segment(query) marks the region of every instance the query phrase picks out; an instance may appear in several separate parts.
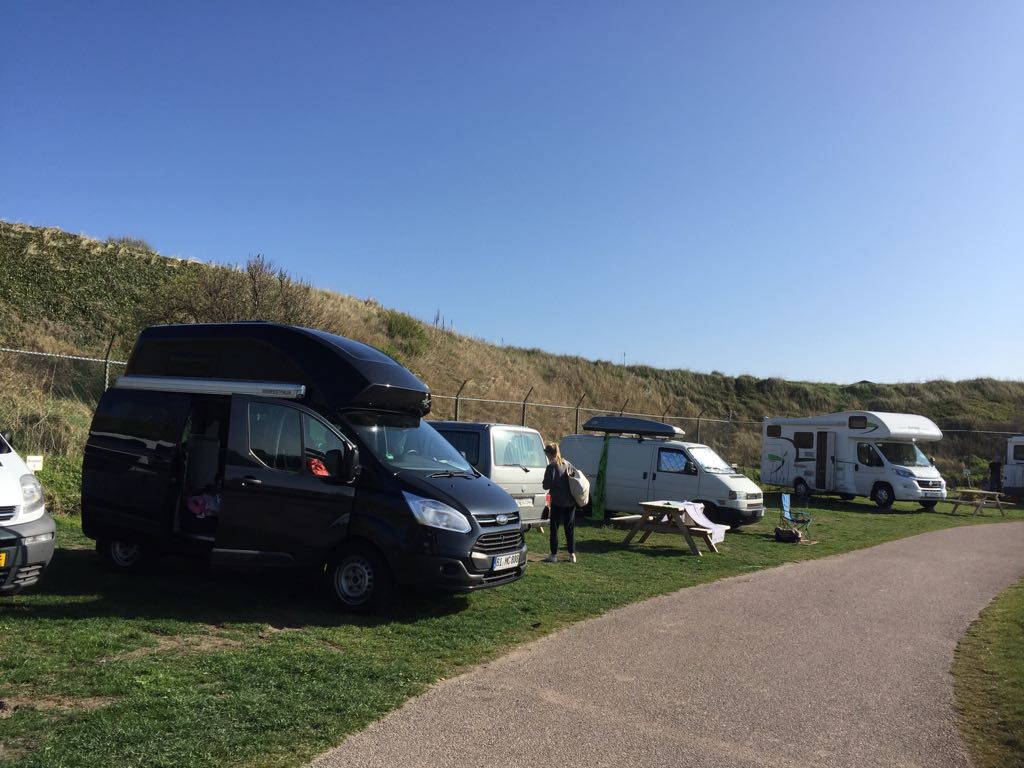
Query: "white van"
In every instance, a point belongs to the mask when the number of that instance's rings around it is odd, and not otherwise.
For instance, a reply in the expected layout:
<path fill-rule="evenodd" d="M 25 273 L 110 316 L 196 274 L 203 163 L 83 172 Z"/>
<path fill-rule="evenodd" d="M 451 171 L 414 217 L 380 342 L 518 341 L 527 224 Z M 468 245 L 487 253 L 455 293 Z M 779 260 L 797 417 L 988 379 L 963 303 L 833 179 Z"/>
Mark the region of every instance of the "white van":
<path fill-rule="evenodd" d="M 544 525 L 542 519 L 546 495 L 542 483 L 547 463 L 542 437 L 537 430 L 523 426 L 504 424 L 452 421 L 430 421 L 431 425 L 468 460 L 471 465 L 514 498 L 519 509 L 523 529 Z"/>
<path fill-rule="evenodd" d="M 55 523 L 45 510 L 43 494 L 40 483 L 11 445 L 11 435 L 3 432 L 0 436 L 0 596 L 13 595 L 36 583 L 52 558 L 55 542 Z"/>
<path fill-rule="evenodd" d="M 805 497 L 811 493 L 834 493 L 847 500 L 860 496 L 870 497 L 880 509 L 888 509 L 895 500 L 918 501 L 924 509 L 931 509 L 947 495 L 946 483 L 918 444 L 941 440 L 942 433 L 931 419 L 918 415 L 861 411 L 848 411 L 804 418 L 768 418 L 762 425 L 762 482 L 792 488 L 798 497 Z"/>
<path fill-rule="evenodd" d="M 1002 469 L 1002 492 L 1010 496 L 1018 498 L 1024 498 L 1024 435 L 1018 435 L 1008 438 L 1006 459 Z"/>
<path fill-rule="evenodd" d="M 765 515 L 761 488 L 736 470 L 707 445 L 682 441 L 685 432 L 676 427 L 658 422 L 628 417 L 597 416 L 584 423 L 584 430 L 605 433 L 568 435 L 560 443 L 561 454 L 589 478 L 592 490 L 596 487 L 601 458 L 606 442 L 608 447 L 605 482 L 606 508 L 610 512 L 631 514 L 639 511 L 638 503 L 653 500 L 682 500 L 702 503 L 707 517 L 713 522 L 736 527 L 756 522 Z"/>

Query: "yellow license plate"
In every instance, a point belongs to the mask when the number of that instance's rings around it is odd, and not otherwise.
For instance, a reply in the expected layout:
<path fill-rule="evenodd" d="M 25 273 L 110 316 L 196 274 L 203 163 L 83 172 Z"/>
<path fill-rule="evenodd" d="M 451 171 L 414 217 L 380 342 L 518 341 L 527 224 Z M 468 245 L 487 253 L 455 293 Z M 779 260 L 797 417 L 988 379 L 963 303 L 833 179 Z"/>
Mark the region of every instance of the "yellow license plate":
<path fill-rule="evenodd" d="M 5 567 L 6 563 L 7 553 L 5 552 L 0 552 L 0 568 Z"/>

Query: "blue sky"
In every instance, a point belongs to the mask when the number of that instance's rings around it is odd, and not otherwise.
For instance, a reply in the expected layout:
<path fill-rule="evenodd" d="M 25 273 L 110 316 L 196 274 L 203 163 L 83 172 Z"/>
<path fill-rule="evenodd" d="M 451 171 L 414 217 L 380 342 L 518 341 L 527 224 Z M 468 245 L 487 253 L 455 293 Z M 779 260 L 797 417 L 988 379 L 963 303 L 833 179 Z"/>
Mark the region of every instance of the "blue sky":
<path fill-rule="evenodd" d="M 1019 321 L 1024 274 L 1024 8 L 1021 2 L 528 2 L 58 2 L 4 0 L 0 53 L 0 218 L 104 237 L 141 236 L 163 254 L 237 264 L 258 253 L 317 286 L 380 302 L 431 322 L 439 310 L 458 332 L 497 342 L 632 364 L 833 382 L 1024 377 Z"/>

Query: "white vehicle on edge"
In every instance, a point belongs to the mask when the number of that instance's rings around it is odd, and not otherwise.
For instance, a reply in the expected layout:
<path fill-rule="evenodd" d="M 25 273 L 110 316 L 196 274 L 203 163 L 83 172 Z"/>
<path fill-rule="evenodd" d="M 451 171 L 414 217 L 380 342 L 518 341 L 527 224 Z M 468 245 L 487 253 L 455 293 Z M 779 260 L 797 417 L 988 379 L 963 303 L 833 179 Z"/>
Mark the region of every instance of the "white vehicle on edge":
<path fill-rule="evenodd" d="M 792 488 L 798 497 L 805 497 L 813 493 L 836 494 L 847 500 L 857 496 L 870 497 L 881 509 L 888 509 L 894 501 L 917 501 L 924 509 L 931 509 L 947 495 L 946 483 L 918 444 L 941 440 L 942 433 L 934 422 L 921 415 L 862 411 L 849 411 L 803 418 L 767 418 L 762 425 L 761 479 L 763 483 Z"/>
<path fill-rule="evenodd" d="M 55 523 L 45 510 L 43 492 L 40 483 L 11 445 L 11 435 L 3 432 L 0 436 L 0 596 L 13 595 L 36 583 L 52 558 L 55 544 Z"/>

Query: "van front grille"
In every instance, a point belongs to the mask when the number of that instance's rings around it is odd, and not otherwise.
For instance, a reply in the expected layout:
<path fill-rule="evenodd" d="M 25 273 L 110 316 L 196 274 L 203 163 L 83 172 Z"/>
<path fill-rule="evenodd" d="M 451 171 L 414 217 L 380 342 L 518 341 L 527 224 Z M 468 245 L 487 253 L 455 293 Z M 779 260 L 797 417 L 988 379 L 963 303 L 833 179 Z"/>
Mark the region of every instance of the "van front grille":
<path fill-rule="evenodd" d="M 522 547 L 524 540 L 521 530 L 513 530 L 483 534 L 478 539 L 474 547 L 474 551 L 490 555 L 504 552 L 517 551 Z"/>
<path fill-rule="evenodd" d="M 920 488 L 931 489 L 937 489 L 941 488 L 942 482 L 939 480 L 929 480 L 917 479 L 916 481 Z"/>
<path fill-rule="evenodd" d="M 515 524 L 520 522 L 520 517 L 517 512 L 505 514 L 506 520 L 503 522 L 498 522 L 498 513 L 474 514 L 474 518 L 481 527 L 486 527 L 498 525 L 502 525 Z"/>
<path fill-rule="evenodd" d="M 522 565 L 519 568 L 511 569 L 484 576 L 483 581 L 486 586 L 497 586 L 504 583 L 516 580 L 522 574 Z"/>
<path fill-rule="evenodd" d="M 0 506 L 0 521 L 5 521 L 13 519 L 17 511 L 17 506 Z"/>

